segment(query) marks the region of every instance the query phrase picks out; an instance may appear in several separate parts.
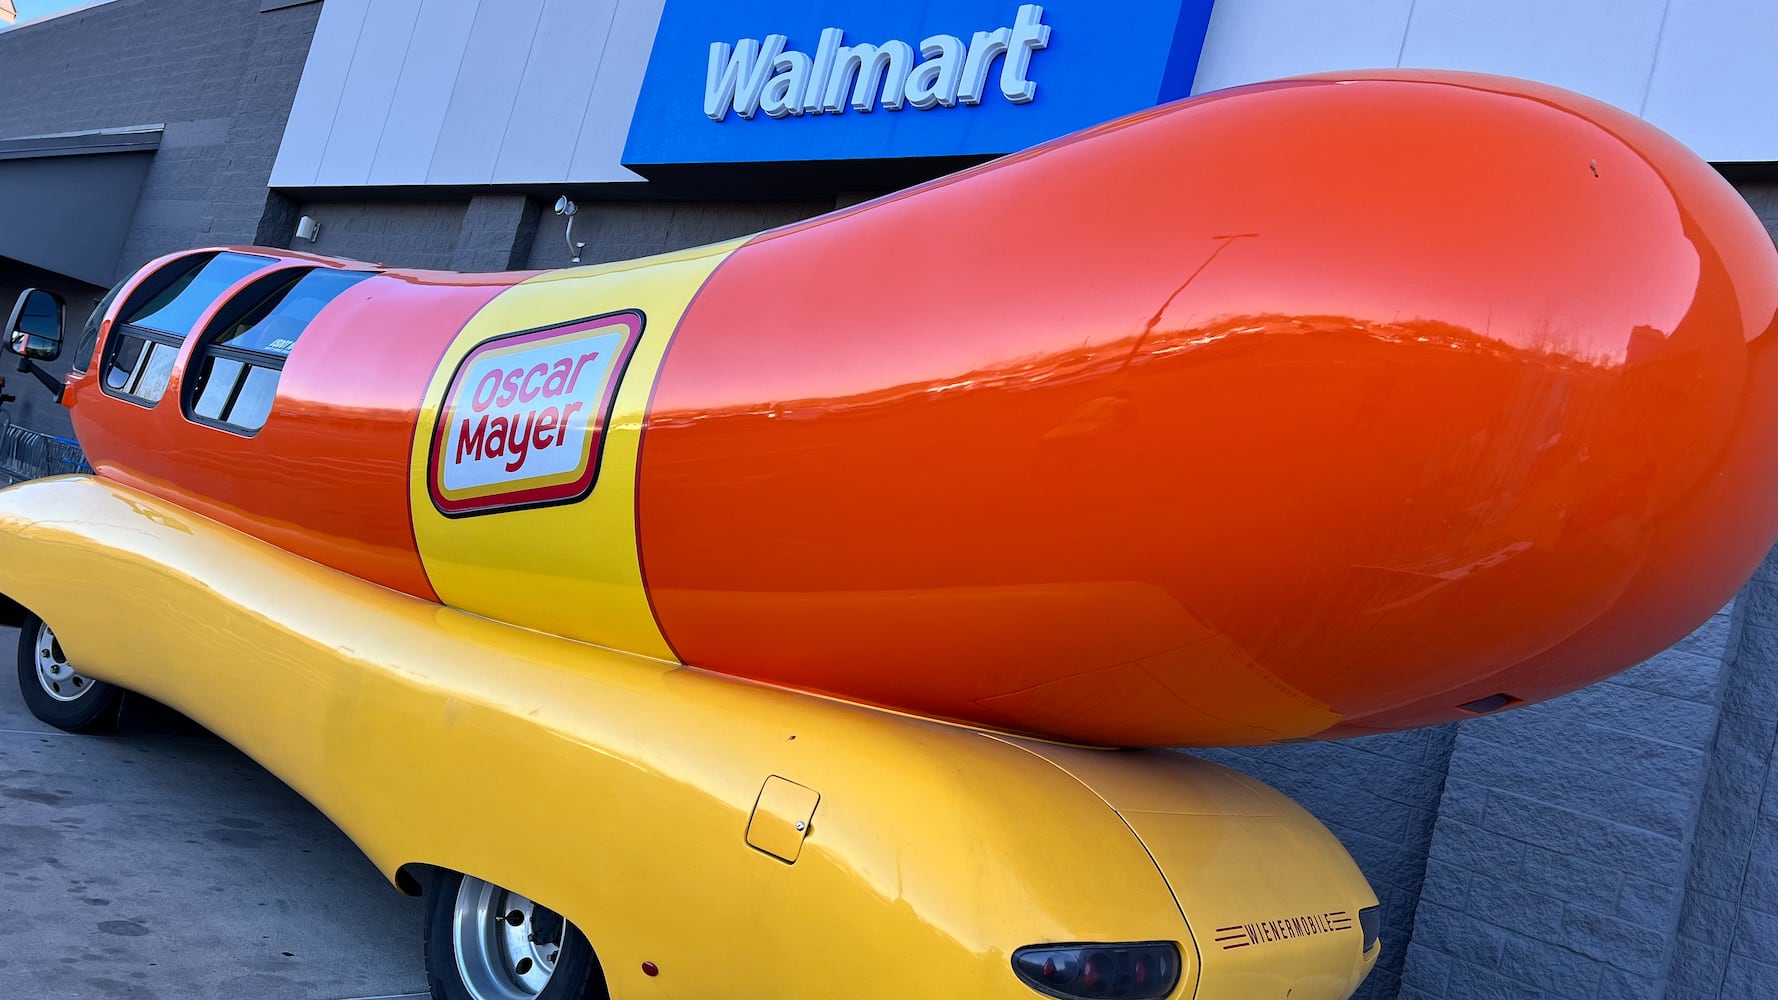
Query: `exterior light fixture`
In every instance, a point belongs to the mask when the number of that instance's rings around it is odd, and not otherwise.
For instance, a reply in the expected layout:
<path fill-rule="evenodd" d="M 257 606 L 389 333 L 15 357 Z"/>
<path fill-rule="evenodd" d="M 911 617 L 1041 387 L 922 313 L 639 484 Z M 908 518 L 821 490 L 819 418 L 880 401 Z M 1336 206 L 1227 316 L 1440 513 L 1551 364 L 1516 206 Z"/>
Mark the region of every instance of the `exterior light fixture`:
<path fill-rule="evenodd" d="M 586 243 L 574 241 L 572 234 L 573 217 L 577 211 L 577 205 L 565 195 L 558 198 L 554 207 L 555 214 L 566 217 L 567 224 L 565 237 L 571 253 L 571 261 L 577 264 L 581 262 L 581 253 Z"/>

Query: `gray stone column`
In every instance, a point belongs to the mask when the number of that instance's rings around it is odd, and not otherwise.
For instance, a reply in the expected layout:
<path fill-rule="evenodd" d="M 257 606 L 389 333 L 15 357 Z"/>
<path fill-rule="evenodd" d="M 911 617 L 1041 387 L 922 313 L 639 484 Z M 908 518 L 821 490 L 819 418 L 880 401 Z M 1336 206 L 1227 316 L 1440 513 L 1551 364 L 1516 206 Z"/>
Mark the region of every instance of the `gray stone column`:
<path fill-rule="evenodd" d="M 533 241 L 538 229 L 541 207 L 538 199 L 520 194 L 481 194 L 472 199 L 463 217 L 452 265 L 455 270 L 473 272 L 503 271 L 523 268 L 531 255 Z"/>
<path fill-rule="evenodd" d="M 1403 998 L 1559 997 L 1565 1000 L 1655 1000 L 1665 995 L 1677 939 L 1730 661 L 1738 645 L 1736 600 L 1683 642 L 1625 673 L 1555 701 L 1460 724 L 1444 788 L 1403 978 Z"/>
<path fill-rule="evenodd" d="M 1778 559 L 1769 559 L 1742 594 L 1744 623 L 1725 687 L 1722 714 L 1703 797 L 1668 990 L 1667 1000 L 1748 1000 L 1778 997 L 1778 769 L 1773 759 L 1778 747 Z"/>
<path fill-rule="evenodd" d="M 291 199 L 267 187 L 322 5 L 313 3 L 274 8 L 256 15 L 252 37 L 238 41 L 248 46 L 245 71 L 240 76 L 234 114 L 228 121 L 227 141 L 215 149 L 214 180 L 205 209 L 204 238 L 207 242 L 288 246 L 296 225 L 296 205 Z"/>

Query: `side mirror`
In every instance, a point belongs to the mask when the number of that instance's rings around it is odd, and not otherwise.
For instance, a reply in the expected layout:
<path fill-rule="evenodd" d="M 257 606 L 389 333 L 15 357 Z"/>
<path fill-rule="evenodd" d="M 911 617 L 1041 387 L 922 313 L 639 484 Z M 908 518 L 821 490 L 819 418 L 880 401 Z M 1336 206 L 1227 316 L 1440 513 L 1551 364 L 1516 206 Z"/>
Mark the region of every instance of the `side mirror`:
<path fill-rule="evenodd" d="M 11 315 L 7 328 L 7 348 L 13 353 L 29 360 L 54 360 L 61 353 L 64 303 L 61 297 L 52 292 L 31 288 L 22 293 Z"/>

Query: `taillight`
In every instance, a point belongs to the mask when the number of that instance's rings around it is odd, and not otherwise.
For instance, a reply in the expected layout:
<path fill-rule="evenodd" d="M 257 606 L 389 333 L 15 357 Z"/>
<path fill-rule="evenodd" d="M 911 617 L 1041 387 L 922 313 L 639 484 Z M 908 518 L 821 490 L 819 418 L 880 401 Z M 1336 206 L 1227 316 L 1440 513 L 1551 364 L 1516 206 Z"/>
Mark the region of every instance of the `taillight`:
<path fill-rule="evenodd" d="M 1358 919 L 1361 931 L 1363 944 L 1362 951 L 1367 954 L 1378 941 L 1380 931 L 1380 905 L 1360 909 Z"/>
<path fill-rule="evenodd" d="M 1172 993 L 1180 980 L 1181 964 L 1178 946 L 1170 941 L 1124 944 L 1047 944 L 1022 947 L 1013 954 L 1013 969 L 1020 979 L 1041 994 L 1066 1000 L 1160 1000 Z"/>

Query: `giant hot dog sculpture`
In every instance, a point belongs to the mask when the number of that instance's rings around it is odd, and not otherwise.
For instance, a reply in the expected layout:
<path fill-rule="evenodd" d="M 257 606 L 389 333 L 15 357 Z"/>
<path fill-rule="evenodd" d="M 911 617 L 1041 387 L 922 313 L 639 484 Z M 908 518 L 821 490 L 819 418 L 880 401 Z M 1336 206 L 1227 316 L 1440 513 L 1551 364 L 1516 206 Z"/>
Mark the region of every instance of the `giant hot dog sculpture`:
<path fill-rule="evenodd" d="M 730 244 L 623 264 L 539 274 L 460 275 L 387 269 L 339 294 L 300 335 L 263 428 L 250 437 L 190 421 L 189 337 L 161 404 L 149 409 L 105 391 L 103 355 L 69 387 L 76 428 L 98 474 L 181 504 L 311 559 L 403 592 L 549 633 L 850 700 L 1068 740 L 1117 745 L 1234 744 L 1348 735 L 1430 724 L 1553 696 L 1622 669 L 1676 641 L 1731 596 L 1778 534 L 1778 254 L 1734 190 L 1678 143 L 1624 112 L 1547 87 L 1463 74 L 1388 72 L 1300 79 L 1225 92 L 1154 110 L 853 209 Z M 273 250 L 269 268 L 360 267 Z"/>

